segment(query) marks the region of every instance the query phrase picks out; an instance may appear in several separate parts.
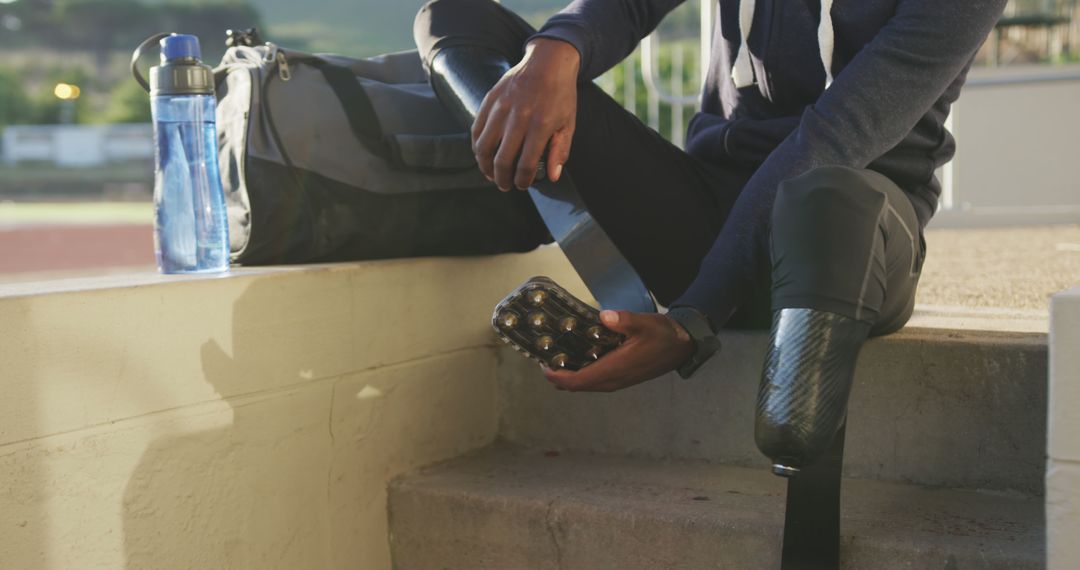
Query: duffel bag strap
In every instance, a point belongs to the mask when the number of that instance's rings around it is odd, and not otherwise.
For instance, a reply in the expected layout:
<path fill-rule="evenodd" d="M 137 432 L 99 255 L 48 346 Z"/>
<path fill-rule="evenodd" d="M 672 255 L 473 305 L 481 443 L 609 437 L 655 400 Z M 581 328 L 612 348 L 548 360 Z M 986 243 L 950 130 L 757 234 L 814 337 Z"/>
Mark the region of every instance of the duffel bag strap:
<path fill-rule="evenodd" d="M 464 159 L 460 149 L 469 150 L 467 134 L 451 135 L 387 135 L 383 130 L 371 99 L 354 73 L 349 69 L 316 57 L 310 57 L 302 60 L 320 71 L 342 106 L 353 133 L 369 151 L 397 167 L 419 172 L 440 173 L 454 173 L 475 168 L 475 163 L 471 158 L 471 151 Z"/>
<path fill-rule="evenodd" d="M 385 160 L 397 163 L 398 161 L 387 142 L 370 98 L 355 76 L 350 70 L 315 57 L 303 59 L 321 72 L 341 104 L 354 135 L 374 154 Z"/>
<path fill-rule="evenodd" d="M 414 171 L 430 171 L 442 173 L 454 173 L 473 170 L 477 168 L 468 133 L 463 132 L 455 134 L 437 135 L 393 134 L 384 137 L 401 166 Z"/>

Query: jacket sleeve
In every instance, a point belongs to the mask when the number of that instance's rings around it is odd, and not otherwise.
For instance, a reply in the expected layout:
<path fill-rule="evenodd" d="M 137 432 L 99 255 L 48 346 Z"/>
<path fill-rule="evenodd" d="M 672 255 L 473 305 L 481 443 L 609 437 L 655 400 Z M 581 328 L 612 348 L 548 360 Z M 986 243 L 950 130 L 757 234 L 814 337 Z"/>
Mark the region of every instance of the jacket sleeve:
<path fill-rule="evenodd" d="M 771 153 L 744 188 L 714 246 L 703 261 L 699 275 L 676 304 L 699 307 L 719 324 L 727 319 L 726 302 L 718 298 L 740 289 L 731 281 L 741 277 L 718 273 L 719 260 L 738 258 L 742 276 L 761 275 L 768 258 L 767 244 L 754 251 L 739 250 L 735 245 L 758 224 L 767 224 L 778 184 L 818 167 L 832 165 L 863 168 L 899 143 L 959 78 L 1002 13 L 1006 0 L 901 0 L 893 17 L 841 72 L 815 103 L 804 110 L 797 128 Z"/>
<path fill-rule="evenodd" d="M 573 45 L 581 55 L 581 66 L 580 77 L 585 80 L 591 80 L 608 70 L 632 52 L 643 37 L 652 32 L 667 13 L 685 0 L 576 0 L 551 18 L 534 37 L 544 37 L 563 40 Z"/>

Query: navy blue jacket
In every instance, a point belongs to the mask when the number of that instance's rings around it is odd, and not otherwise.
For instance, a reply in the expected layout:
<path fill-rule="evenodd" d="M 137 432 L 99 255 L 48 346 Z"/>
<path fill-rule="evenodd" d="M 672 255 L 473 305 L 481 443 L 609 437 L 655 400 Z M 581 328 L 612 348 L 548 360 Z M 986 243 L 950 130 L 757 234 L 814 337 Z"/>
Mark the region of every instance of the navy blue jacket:
<path fill-rule="evenodd" d="M 748 42 L 754 83 L 737 88 L 731 74 L 741 42 L 739 0 L 719 0 L 719 15 L 713 41 L 711 69 L 702 97 L 702 109 L 689 123 L 686 150 L 694 156 L 709 162 L 734 162 L 757 169 L 742 193 L 759 189 L 774 193 L 779 183 L 820 166 L 835 165 L 874 169 L 889 177 L 908 193 L 923 227 L 935 211 L 940 187 L 933 173 L 954 155 L 954 139 L 943 125 L 951 105 L 957 98 L 973 57 L 1003 11 L 1006 0 L 834 0 L 831 9 L 833 48 L 830 64 L 834 81 L 827 87 L 819 34 L 823 0 L 756 0 Z M 566 40 L 582 54 L 582 79 L 593 79 L 623 59 L 682 0 L 576 0 L 542 26 L 538 35 Z M 707 307 L 712 277 L 707 257 L 697 280 L 676 304 Z M 709 256 L 721 255 L 719 242 Z"/>

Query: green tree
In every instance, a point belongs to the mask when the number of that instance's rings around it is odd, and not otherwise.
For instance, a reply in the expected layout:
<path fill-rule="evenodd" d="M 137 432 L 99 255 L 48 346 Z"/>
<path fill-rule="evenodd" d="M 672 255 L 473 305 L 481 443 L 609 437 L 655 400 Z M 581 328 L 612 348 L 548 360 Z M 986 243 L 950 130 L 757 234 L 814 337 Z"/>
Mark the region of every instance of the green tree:
<path fill-rule="evenodd" d="M 13 69 L 0 69 L 0 127 L 8 125 L 29 122 L 32 117 L 32 105 L 29 98 L 23 89 L 21 74 Z"/>
<path fill-rule="evenodd" d="M 662 88 L 670 91 L 671 77 L 674 69 L 672 53 L 675 48 L 683 50 L 684 62 L 681 79 L 683 95 L 695 95 L 701 90 L 697 71 L 698 59 L 696 42 L 681 40 L 677 41 L 665 41 L 659 48 L 657 55 L 657 69 Z M 648 121 L 649 93 L 642 77 L 641 52 L 637 51 L 629 56 L 635 59 L 636 74 L 633 79 L 637 88 L 634 91 L 636 100 L 629 106 L 642 121 Z M 624 85 L 627 79 L 624 66 L 620 63 L 609 71 L 613 98 L 622 105 L 627 106 L 624 97 Z M 658 132 L 665 137 L 670 137 L 672 120 L 671 107 L 668 103 L 660 103 L 658 110 Z M 684 122 L 688 122 L 693 113 L 692 109 L 688 108 L 684 110 Z"/>
<path fill-rule="evenodd" d="M 99 70 L 107 67 L 109 54 L 114 50 L 126 45 L 134 46 L 137 41 L 138 34 L 133 34 L 133 30 L 146 28 L 152 25 L 153 11 L 136 0 L 79 0 L 60 3 L 57 8 L 58 27 L 60 32 L 59 44 L 93 53 L 97 59 Z"/>
<path fill-rule="evenodd" d="M 134 80 L 126 80 L 118 83 L 111 92 L 104 116 L 104 122 L 111 123 L 145 123 L 151 121 L 151 111 L 149 95 Z"/>

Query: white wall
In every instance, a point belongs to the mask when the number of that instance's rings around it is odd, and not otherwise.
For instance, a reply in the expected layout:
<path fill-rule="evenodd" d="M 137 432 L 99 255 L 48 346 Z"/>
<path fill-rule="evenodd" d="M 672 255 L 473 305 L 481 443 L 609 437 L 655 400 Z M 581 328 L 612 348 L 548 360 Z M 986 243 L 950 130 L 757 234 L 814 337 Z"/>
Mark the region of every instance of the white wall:
<path fill-rule="evenodd" d="M 953 112 L 951 128 L 957 139 L 957 151 L 954 161 L 944 168 L 942 209 L 933 220 L 934 227 L 957 226 L 1055 223 L 1080 223 L 1080 66 L 1033 66 L 973 69 Z"/>

